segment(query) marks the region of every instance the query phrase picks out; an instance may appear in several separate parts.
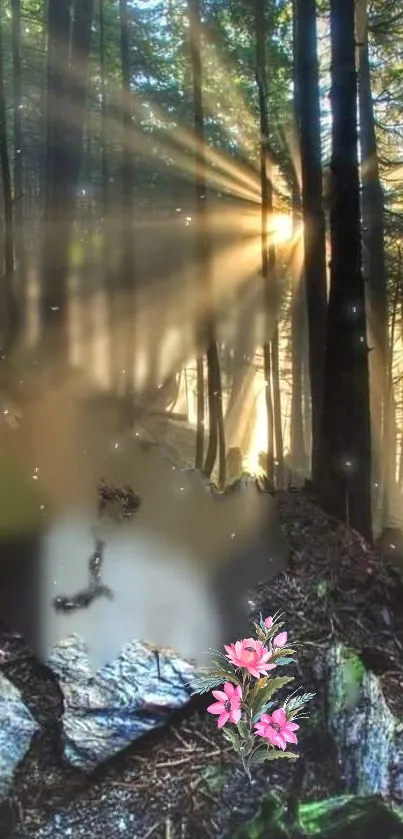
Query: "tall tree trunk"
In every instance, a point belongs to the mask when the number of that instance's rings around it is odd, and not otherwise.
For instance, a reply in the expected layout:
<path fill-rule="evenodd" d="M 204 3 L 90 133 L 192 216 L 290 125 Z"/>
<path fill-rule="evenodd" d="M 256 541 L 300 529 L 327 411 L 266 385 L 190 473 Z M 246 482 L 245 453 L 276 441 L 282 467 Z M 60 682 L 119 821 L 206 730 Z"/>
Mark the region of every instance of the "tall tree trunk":
<path fill-rule="evenodd" d="M 331 169 L 332 173 L 331 240 L 331 284 L 328 309 L 321 444 L 319 487 L 323 504 L 329 512 L 344 520 L 370 540 L 372 536 L 371 515 L 371 441 L 365 299 L 361 260 L 360 210 L 358 167 L 357 106 L 357 78 L 355 62 L 354 0 L 331 0 L 331 48 L 332 52 L 331 99 L 333 116 Z"/>
<path fill-rule="evenodd" d="M 325 218 L 322 199 L 322 173 L 319 100 L 319 79 L 317 50 L 316 1 L 312 0 L 294 0 L 295 30 L 294 46 L 295 76 L 298 81 L 294 96 L 298 99 L 296 110 L 298 122 L 301 156 L 303 224 L 304 244 L 304 269 L 303 274 L 306 290 L 308 321 L 309 363 L 311 386 L 312 426 L 312 478 L 317 481 L 323 389 L 323 377 L 327 298 L 326 279 Z"/>
<path fill-rule="evenodd" d="M 12 42 L 13 64 L 13 94 L 14 98 L 13 109 L 14 159 L 14 215 L 16 252 L 18 271 L 18 288 L 19 304 L 21 305 L 24 291 L 25 279 L 24 207 L 25 199 L 23 181 L 23 143 L 22 120 L 21 49 L 21 15 L 20 0 L 12 0 Z"/>
<path fill-rule="evenodd" d="M 190 50 L 193 82 L 194 124 L 197 141 L 196 166 L 197 248 L 197 258 L 199 275 L 199 293 L 201 325 L 199 331 L 197 368 L 198 392 L 196 455 L 196 468 L 200 468 L 203 458 L 204 386 L 202 382 L 203 358 L 201 352 L 203 347 L 207 346 L 207 388 L 209 415 L 209 437 L 204 466 L 204 473 L 210 478 L 214 468 L 218 451 L 219 463 L 219 485 L 224 488 L 226 468 L 225 437 L 222 398 L 221 371 L 215 332 L 211 281 L 210 247 L 207 211 L 206 160 L 202 80 L 201 37 L 201 15 L 200 0 L 188 0 Z"/>
<path fill-rule="evenodd" d="M 269 159 L 268 150 L 269 128 L 267 105 L 267 80 L 266 57 L 266 15 L 265 0 L 256 0 L 255 14 L 256 32 L 256 57 L 257 69 L 256 74 L 258 89 L 260 117 L 260 163 L 261 185 L 261 248 L 262 270 L 266 323 L 266 340 L 263 347 L 264 371 L 268 430 L 267 475 L 270 488 L 274 489 L 274 417 L 272 383 L 272 368 L 273 362 L 271 337 L 273 333 L 274 324 L 275 296 L 274 292 L 275 276 L 275 253 L 273 245 L 269 245 L 268 224 L 273 209 L 272 188 L 269 176 Z"/>
<path fill-rule="evenodd" d="M 275 464 L 276 470 L 276 482 L 278 489 L 284 486 L 284 463 L 283 442 L 282 419 L 281 397 L 280 376 L 279 341 L 279 330 L 278 321 L 277 319 L 271 344 L 272 360 L 273 403 L 273 415 L 275 435 L 276 455 Z M 275 309 L 279 310 L 277 304 Z"/>
<path fill-rule="evenodd" d="M 297 238 L 292 254 L 291 269 L 292 280 L 291 339 L 292 384 L 290 430 L 290 451 L 291 467 L 298 472 L 308 473 L 308 462 L 305 445 L 303 413 L 303 373 L 304 333 L 306 326 L 306 284 L 303 276 L 304 268 L 303 243 L 301 238 Z M 297 12 L 294 0 L 293 7 L 293 72 L 295 129 L 297 144 L 297 148 L 301 149 L 300 140 L 300 115 L 301 101 L 299 68 L 297 62 L 298 35 L 297 26 Z M 302 212 L 302 197 L 296 170 L 292 191 L 293 231 L 296 236 Z"/>
<path fill-rule="evenodd" d="M 372 414 L 373 444 L 375 457 L 374 470 L 374 479 L 382 484 L 383 506 L 383 524 L 387 525 L 389 506 L 396 501 L 396 484 L 394 470 L 390 470 L 391 458 L 384 455 L 389 451 L 391 443 L 389 436 L 390 424 L 388 416 L 390 403 L 393 394 L 388 393 L 393 384 L 389 382 L 387 373 L 389 352 L 387 274 L 384 244 L 384 198 L 379 172 L 370 71 L 368 41 L 367 0 L 357 0 L 356 15 L 358 50 L 358 78 L 361 158 L 363 238 L 366 249 L 369 332 L 373 349 L 370 358 L 370 369 L 373 386 Z"/>
<path fill-rule="evenodd" d="M 306 474 L 308 470 L 308 461 L 305 447 L 303 413 L 303 366 L 304 344 L 305 307 L 306 305 L 303 282 L 299 275 L 299 266 L 302 259 L 302 249 L 301 242 L 297 242 L 293 255 L 292 269 L 292 282 L 291 339 L 292 383 L 290 433 L 290 456 L 292 469 Z M 294 209 L 294 219 L 296 214 Z"/>
<path fill-rule="evenodd" d="M 132 109 L 131 76 L 128 0 L 119 0 L 120 18 L 122 102 L 122 137 L 123 141 L 122 162 L 122 203 L 123 217 L 121 221 L 123 234 L 122 263 L 122 270 L 121 274 L 125 290 L 132 290 L 134 285 L 134 235 L 133 237 L 135 175 L 133 161 L 134 152 L 132 146 L 132 122 L 133 118 Z"/>
<path fill-rule="evenodd" d="M 0 163 L 3 187 L 4 215 L 4 269 L 2 276 L 3 289 L 0 289 L 4 307 L 4 327 L 2 339 L 2 350 L 7 353 L 16 337 L 18 326 L 18 312 L 14 286 L 14 237 L 12 188 L 7 131 L 6 101 L 5 96 L 2 22 L 0 18 Z"/>
<path fill-rule="evenodd" d="M 106 81 L 105 52 L 105 32 L 104 9 L 104 0 L 99 0 L 99 50 L 101 82 L 101 188 L 101 201 L 103 221 L 103 229 L 104 245 L 106 245 L 108 225 L 109 225 L 109 200 L 108 177 L 107 134 L 107 104 Z M 106 247 L 104 247 L 104 256 L 106 256 Z"/>
<path fill-rule="evenodd" d="M 72 30 L 72 42 L 70 51 L 69 37 L 71 21 L 71 0 L 49 0 L 48 15 L 48 88 L 47 119 L 47 151 L 44 248 L 42 279 L 43 286 L 41 303 L 43 324 L 57 327 L 57 343 L 65 350 L 67 338 L 65 332 L 66 322 L 67 284 L 70 244 L 80 170 L 85 110 L 87 68 L 90 45 L 94 0 L 75 0 Z"/>

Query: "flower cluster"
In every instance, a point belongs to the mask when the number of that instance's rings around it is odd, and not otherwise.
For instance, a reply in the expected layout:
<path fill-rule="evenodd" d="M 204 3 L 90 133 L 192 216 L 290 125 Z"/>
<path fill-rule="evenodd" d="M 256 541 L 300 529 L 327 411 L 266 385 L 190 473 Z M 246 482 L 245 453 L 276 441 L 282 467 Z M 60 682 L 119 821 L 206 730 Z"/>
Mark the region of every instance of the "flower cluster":
<path fill-rule="evenodd" d="M 193 686 L 193 693 L 203 693 L 211 689 L 215 702 L 208 706 L 207 711 L 218 716 L 217 724 L 241 758 L 244 769 L 251 780 L 250 768 L 254 765 L 281 757 L 293 759 L 299 757 L 295 753 L 286 751 L 287 743 L 298 744 L 296 733 L 300 726 L 294 721 L 314 694 L 291 695 L 281 706 L 268 712 L 274 706 L 273 695 L 291 681 L 294 677 L 268 676 L 269 672 L 295 661 L 293 657 L 295 650 L 288 647 L 288 632 L 279 630 L 283 625 L 278 618 L 270 616 L 263 620 L 260 615 L 260 623 L 254 623 L 256 638 L 247 638 L 225 646 L 226 654 L 216 653 L 212 660 L 212 668 L 200 675 Z M 224 728 L 229 722 L 237 729 Z"/>

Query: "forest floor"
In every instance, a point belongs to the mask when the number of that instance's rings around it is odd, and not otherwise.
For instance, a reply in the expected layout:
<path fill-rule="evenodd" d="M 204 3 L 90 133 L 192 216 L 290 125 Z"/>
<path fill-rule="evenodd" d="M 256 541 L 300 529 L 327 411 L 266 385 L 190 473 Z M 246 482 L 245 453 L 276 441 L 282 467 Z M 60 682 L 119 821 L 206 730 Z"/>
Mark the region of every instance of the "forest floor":
<path fill-rule="evenodd" d="M 338 640 L 354 648 L 362 657 L 364 663 L 380 677 L 386 699 L 392 711 L 403 716 L 403 584 L 401 575 L 367 547 L 359 535 L 322 513 L 306 493 L 293 491 L 277 493 L 280 517 L 290 545 L 290 563 L 286 573 L 250 592 L 253 616 L 281 611 L 292 640 L 300 643 L 295 685 L 317 694 L 309 709 L 310 718 L 302 723 L 299 750 L 301 757 L 294 765 L 281 760 L 256 769 L 251 786 L 212 717 L 204 712 L 210 698 L 199 697 L 166 728 L 144 738 L 89 777 L 62 762 L 59 723 L 63 705 L 56 681 L 45 667 L 40 667 L 17 641 L 4 639 L 1 645 L 4 650 L 3 673 L 19 687 L 24 700 L 41 726 L 16 774 L 8 799 L 0 806 L 0 836 L 5 839 L 128 839 L 231 839 L 237 827 L 254 816 L 264 796 L 275 788 L 284 791 L 292 809 L 295 800 L 319 800 L 345 792 L 335 753 L 323 723 L 321 688 L 313 666 L 317 652 Z"/>

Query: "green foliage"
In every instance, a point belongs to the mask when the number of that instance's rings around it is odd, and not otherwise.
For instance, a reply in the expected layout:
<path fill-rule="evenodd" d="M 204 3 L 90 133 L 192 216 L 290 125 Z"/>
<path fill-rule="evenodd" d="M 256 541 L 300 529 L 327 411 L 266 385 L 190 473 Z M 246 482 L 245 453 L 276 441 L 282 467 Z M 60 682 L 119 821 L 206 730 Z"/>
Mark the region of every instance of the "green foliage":
<path fill-rule="evenodd" d="M 253 765 L 257 765 L 261 764 L 265 762 L 272 761 L 278 759 L 288 759 L 295 760 L 299 757 L 298 754 L 284 751 L 273 750 L 269 750 L 265 748 L 254 753 L 249 762 Z"/>
<path fill-rule="evenodd" d="M 266 686 L 256 691 L 252 700 L 252 709 L 254 716 L 260 707 L 265 705 L 271 698 L 273 694 L 290 682 L 294 680 L 293 677 L 289 677 L 277 677 L 271 678 Z"/>

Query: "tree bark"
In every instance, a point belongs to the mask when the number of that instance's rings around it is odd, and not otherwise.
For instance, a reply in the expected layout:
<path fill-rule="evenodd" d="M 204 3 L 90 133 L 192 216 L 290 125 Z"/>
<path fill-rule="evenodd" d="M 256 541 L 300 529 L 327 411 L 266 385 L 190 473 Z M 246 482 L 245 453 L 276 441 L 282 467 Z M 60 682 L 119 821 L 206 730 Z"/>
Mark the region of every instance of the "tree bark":
<path fill-rule="evenodd" d="M 131 146 L 132 142 L 132 106 L 130 52 L 129 21 L 128 5 L 127 0 L 119 0 L 120 18 L 122 102 L 122 137 L 123 141 L 122 160 L 122 203 L 123 217 L 121 221 L 123 234 L 122 263 L 122 273 L 123 287 L 127 290 L 132 290 L 134 286 L 134 253 L 133 218 L 135 179 L 133 160 L 134 152 Z"/>
<path fill-rule="evenodd" d="M 201 13 L 200 0 L 188 0 L 189 32 L 191 61 L 193 80 L 194 125 L 197 142 L 196 162 L 197 252 L 197 269 L 200 273 L 199 280 L 199 306 L 198 311 L 201 322 L 199 331 L 197 368 L 198 388 L 198 417 L 196 447 L 196 468 L 200 468 L 200 464 L 203 460 L 204 434 L 203 430 L 204 416 L 204 382 L 202 378 L 203 359 L 200 353 L 202 347 L 207 346 L 207 388 L 209 415 L 209 436 L 206 456 L 204 462 L 204 472 L 210 478 L 214 468 L 218 451 L 219 463 L 219 487 L 225 486 L 226 461 L 224 420 L 223 416 L 221 376 L 213 313 L 213 298 L 211 282 L 210 248 L 207 211 L 206 165 L 203 98 L 202 87 L 201 32 Z"/>
<path fill-rule="evenodd" d="M 70 242 L 76 204 L 76 197 L 80 171 L 85 110 L 87 64 L 90 46 L 94 0 L 75 0 L 70 54 L 71 0 L 49 0 L 48 15 L 48 62 L 47 77 L 48 91 L 47 114 L 47 141 L 45 219 L 41 307 L 43 325 L 56 327 L 57 342 L 64 352 L 66 347 L 66 313 Z"/>
<path fill-rule="evenodd" d="M 4 270 L 2 280 L 4 284 L 2 293 L 5 311 L 3 343 L 2 349 L 6 354 L 15 340 L 18 328 L 18 311 L 14 285 L 14 231 L 12 186 L 9 153 L 8 146 L 6 104 L 4 78 L 3 40 L 2 22 L 0 20 L 0 164 L 3 187 L 4 217 Z"/>
<path fill-rule="evenodd" d="M 315 482 L 318 476 L 321 416 L 323 393 L 323 380 L 327 298 L 326 275 L 325 218 L 322 199 L 322 175 L 319 94 L 319 79 L 317 50 L 316 1 L 312 0 L 294 0 L 295 35 L 294 42 L 295 77 L 298 81 L 295 91 L 297 117 L 301 156 L 303 229 L 304 247 L 304 262 L 303 279 L 305 283 L 308 319 L 309 365 L 311 385 L 312 431 L 312 456 L 311 461 L 312 477 Z"/>
<path fill-rule="evenodd" d="M 21 58 L 21 11 L 20 0 L 12 0 L 12 42 L 13 64 L 13 129 L 14 151 L 14 211 L 15 241 L 18 272 L 18 288 L 19 306 L 22 302 L 25 282 L 24 207 L 25 202 L 23 178 L 23 162 L 24 158 L 23 145 L 22 118 Z"/>
<path fill-rule="evenodd" d="M 389 406 L 393 396 L 393 382 L 388 380 L 388 365 L 389 351 L 387 273 L 384 244 L 384 198 L 379 172 L 369 60 L 367 6 L 367 0 L 358 0 L 356 7 L 358 54 L 358 80 L 361 159 L 363 240 L 366 251 L 366 276 L 367 281 L 369 333 L 373 350 L 370 357 L 370 368 L 373 394 L 372 405 L 373 451 L 375 455 L 374 472 L 375 481 L 382 484 L 382 517 L 384 526 L 388 525 L 389 505 L 396 501 L 396 482 L 390 456 L 385 457 L 391 447 Z"/>
<path fill-rule="evenodd" d="M 340 519 L 346 521 L 368 539 L 372 540 L 371 507 L 371 442 L 365 298 L 361 259 L 360 210 L 357 144 L 357 76 L 355 62 L 355 29 L 354 0 L 331 0 L 331 100 L 333 116 L 331 169 L 333 198 L 330 215 L 331 235 L 331 284 L 328 308 L 319 481 L 321 499 L 326 509 Z"/>
<path fill-rule="evenodd" d="M 268 228 L 268 223 L 273 210 L 272 188 L 269 176 L 269 159 L 268 148 L 269 124 L 267 106 L 267 78 L 265 37 L 266 33 L 266 15 L 265 0 L 256 0 L 255 14 L 256 32 L 256 59 L 257 69 L 256 74 L 258 89 L 260 121 L 260 165 L 261 187 L 261 253 L 266 323 L 266 340 L 263 347 L 264 372 L 268 428 L 267 475 L 270 488 L 274 490 L 274 415 L 272 381 L 273 363 L 273 357 L 271 337 L 275 328 L 275 251 L 273 245 L 269 245 Z"/>

